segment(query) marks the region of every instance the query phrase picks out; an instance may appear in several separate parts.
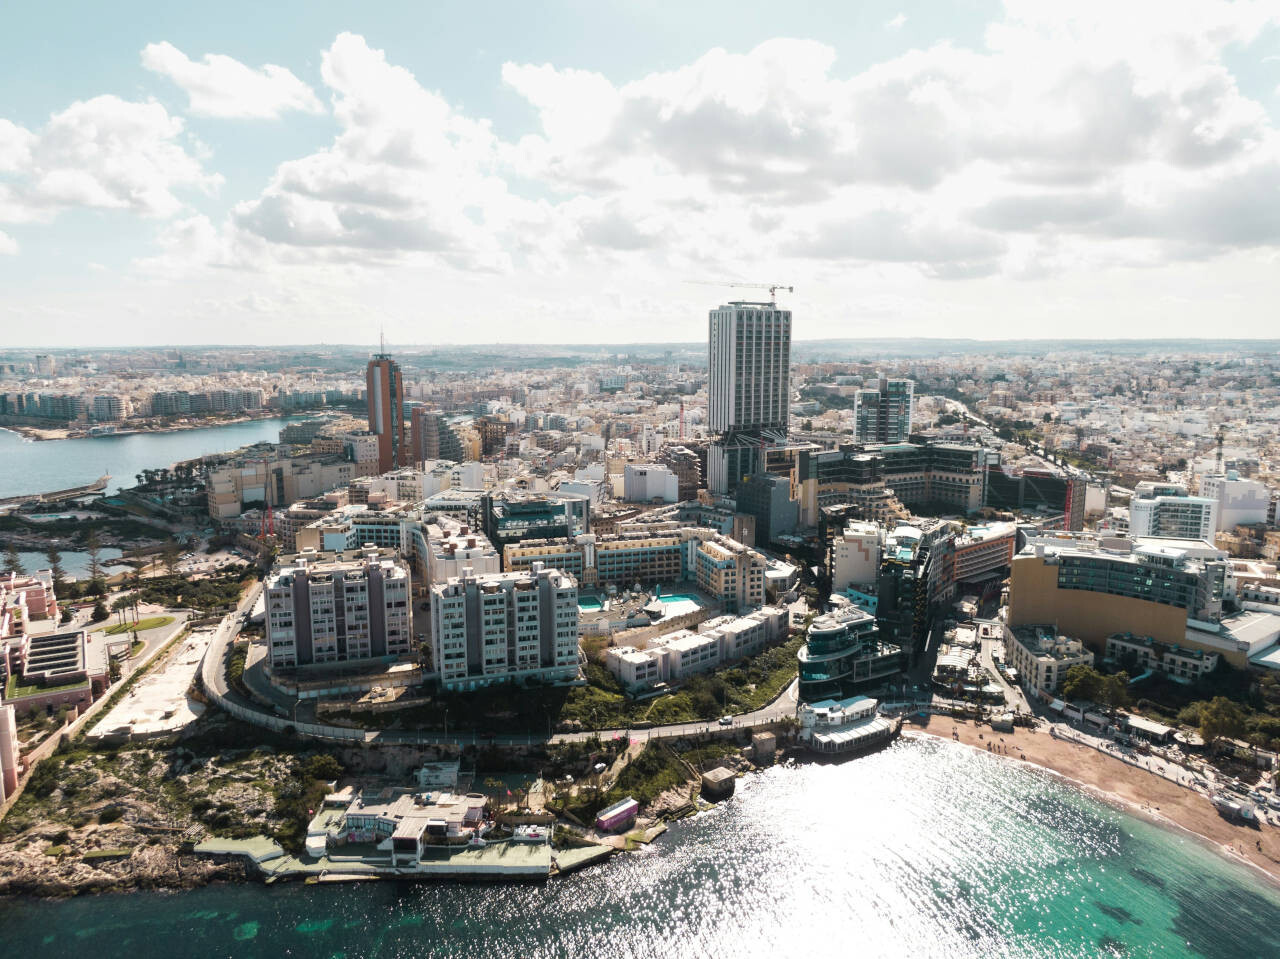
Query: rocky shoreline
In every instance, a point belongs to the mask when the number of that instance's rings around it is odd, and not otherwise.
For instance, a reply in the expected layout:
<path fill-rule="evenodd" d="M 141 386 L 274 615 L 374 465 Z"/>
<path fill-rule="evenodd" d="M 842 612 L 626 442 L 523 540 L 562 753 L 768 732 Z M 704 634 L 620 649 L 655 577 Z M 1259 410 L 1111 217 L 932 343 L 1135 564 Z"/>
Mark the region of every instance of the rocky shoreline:
<path fill-rule="evenodd" d="M 127 858 L 64 861 L 64 857 L 49 857 L 39 850 L 0 853 L 0 897 L 60 898 L 99 893 L 145 891 L 173 891 L 197 888 L 218 881 L 245 881 L 252 878 L 240 861 L 219 862 L 179 852 L 177 847 L 152 846 L 134 850 Z"/>

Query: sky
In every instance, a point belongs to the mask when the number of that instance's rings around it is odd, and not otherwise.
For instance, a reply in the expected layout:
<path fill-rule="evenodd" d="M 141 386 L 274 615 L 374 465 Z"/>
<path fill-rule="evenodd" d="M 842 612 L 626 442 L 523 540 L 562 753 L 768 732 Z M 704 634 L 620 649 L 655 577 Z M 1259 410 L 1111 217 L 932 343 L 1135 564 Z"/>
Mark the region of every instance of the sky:
<path fill-rule="evenodd" d="M 1202 0 L 877 2 L 580 0 L 497 3 L 223 2 L 213 7 L 119 1 L 11 5 L 0 36 L 0 326 L 7 346 L 349 343 L 623 343 L 703 340 L 708 309 L 731 299 L 769 299 L 768 290 L 726 283 L 780 284 L 797 339 L 868 336 L 1015 338 L 1277 337 L 1280 333 L 1280 3 Z"/>

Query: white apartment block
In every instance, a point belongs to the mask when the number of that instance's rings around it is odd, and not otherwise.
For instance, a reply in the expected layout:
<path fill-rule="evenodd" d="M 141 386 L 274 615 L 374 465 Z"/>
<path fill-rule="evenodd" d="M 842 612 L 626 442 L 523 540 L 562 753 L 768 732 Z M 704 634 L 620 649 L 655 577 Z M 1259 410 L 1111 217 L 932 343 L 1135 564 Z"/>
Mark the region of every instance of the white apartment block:
<path fill-rule="evenodd" d="M 882 533 L 878 524 L 867 522 L 854 522 L 849 524 L 835 540 L 832 547 L 832 592 L 841 592 L 850 586 L 862 587 L 875 584 L 880 566 Z"/>
<path fill-rule="evenodd" d="M 628 464 L 624 466 L 623 487 L 623 499 L 628 502 L 646 502 L 659 501 L 665 503 L 674 503 L 678 501 L 678 478 L 668 467 L 658 464 Z"/>
<path fill-rule="evenodd" d="M 460 576 L 430 585 L 433 660 L 444 689 L 469 690 L 507 681 L 571 682 L 579 678 L 578 585 L 572 576 L 537 564 L 527 572 L 477 574 L 468 569 Z"/>
<path fill-rule="evenodd" d="M 648 648 L 612 647 L 605 651 L 606 666 L 630 692 L 644 690 L 663 682 L 679 682 L 695 674 L 711 671 L 726 663 L 758 654 L 783 637 L 789 624 L 789 613 L 785 607 L 763 607 L 743 617 L 721 617 L 704 624 L 701 633 L 683 629 L 657 637 Z"/>
<path fill-rule="evenodd" d="M 1219 502 L 1215 498 L 1180 495 L 1159 495 L 1146 497 L 1135 495 L 1130 504 L 1129 513 L 1129 535 L 1133 537 L 1153 537 L 1212 541 L 1218 525 Z"/>
<path fill-rule="evenodd" d="M 1058 690 L 1068 671 L 1073 665 L 1093 666 L 1094 656 L 1080 641 L 1061 636 L 1050 626 L 1026 626 L 1015 628 L 1004 627 L 1005 659 L 1018 672 L 1020 681 L 1029 688 L 1053 693 Z"/>
<path fill-rule="evenodd" d="M 445 517 L 438 517 L 427 526 L 427 584 L 439 583 L 462 576 L 467 569 L 478 575 L 495 574 L 501 572 L 501 556 L 483 533 Z"/>
<path fill-rule="evenodd" d="M 264 583 L 268 639 L 272 668 L 289 668 L 307 665 L 404 656 L 410 653 L 412 633 L 409 568 L 391 552 L 370 547 L 358 551 L 329 553 L 310 550 L 283 558 Z"/>
<path fill-rule="evenodd" d="M 1200 480 L 1199 489 L 1201 496 L 1215 500 L 1218 504 L 1216 531 L 1232 530 L 1235 526 L 1268 522 L 1271 506 L 1270 492 L 1265 484 L 1254 480 L 1240 478 L 1237 472 L 1233 470 L 1223 473 L 1204 475 Z"/>

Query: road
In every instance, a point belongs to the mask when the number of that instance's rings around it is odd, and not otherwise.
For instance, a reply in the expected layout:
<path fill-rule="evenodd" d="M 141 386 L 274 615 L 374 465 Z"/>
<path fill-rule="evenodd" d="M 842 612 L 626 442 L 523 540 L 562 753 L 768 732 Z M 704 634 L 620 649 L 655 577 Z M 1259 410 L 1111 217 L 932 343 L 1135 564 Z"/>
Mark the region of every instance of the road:
<path fill-rule="evenodd" d="M 638 741 L 687 736 L 767 725 L 795 715 L 798 699 L 798 679 L 787 686 L 775 700 L 760 709 L 733 717 L 730 724 L 723 726 L 717 721 L 676 724 L 645 729 L 617 728 L 547 735 L 532 734 L 493 736 L 471 732 L 448 735 L 437 731 L 368 730 L 361 739 L 345 739 L 370 745 L 462 746 L 480 744 L 513 745 L 574 742 L 625 737 Z M 260 667 L 245 670 L 245 682 L 254 693 L 271 703 L 270 708 L 255 698 L 247 698 L 229 687 L 226 672 L 232 646 L 244 612 L 251 609 L 262 587 L 259 583 L 244 598 L 233 613 L 227 615 L 217 627 L 201 668 L 201 677 L 205 685 L 238 706 L 270 719 L 293 718 L 299 726 L 307 725 L 307 717 L 293 715 L 294 700 L 270 685 Z"/>
<path fill-rule="evenodd" d="M 1003 640 L 996 638 L 981 638 L 980 643 L 980 664 L 993 676 L 1004 691 L 1006 703 L 1019 711 L 1031 714 L 1033 710 L 1021 688 L 1008 682 L 1002 672 L 997 668 L 993 654 L 999 652 L 1004 659 Z"/>

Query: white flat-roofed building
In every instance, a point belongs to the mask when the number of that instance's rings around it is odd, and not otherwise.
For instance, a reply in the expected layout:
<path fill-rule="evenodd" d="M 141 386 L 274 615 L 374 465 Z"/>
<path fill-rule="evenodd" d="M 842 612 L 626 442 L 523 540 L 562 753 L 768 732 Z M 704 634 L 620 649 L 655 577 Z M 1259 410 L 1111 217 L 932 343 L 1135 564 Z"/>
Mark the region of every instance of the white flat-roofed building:
<path fill-rule="evenodd" d="M 1011 667 L 1016 670 L 1024 683 L 1034 689 L 1054 692 L 1058 690 L 1069 669 L 1076 665 L 1093 666 L 1095 656 L 1078 640 L 1059 635 L 1052 626 L 1030 625 L 1004 629 L 1005 656 Z"/>
<path fill-rule="evenodd" d="M 662 682 L 678 682 L 692 675 L 713 670 L 722 665 L 759 653 L 785 636 L 790 617 L 786 607 L 764 607 L 742 617 L 721 617 L 704 624 L 701 632 L 682 629 L 657 637 L 644 649 L 629 646 L 608 648 L 605 652 L 606 667 L 631 691 L 649 688 Z"/>
<path fill-rule="evenodd" d="M 842 592 L 850 586 L 870 586 L 876 583 L 879 572 L 883 534 L 879 524 L 868 522 L 851 522 L 834 541 L 832 547 L 832 593 Z"/>
<path fill-rule="evenodd" d="M 1218 501 L 1214 498 L 1183 495 L 1161 495 L 1141 496 L 1135 495 L 1131 500 L 1129 510 L 1129 535 L 1133 537 L 1155 537 L 1212 541 L 1214 533 L 1218 526 Z"/>
<path fill-rule="evenodd" d="M 1219 662 L 1219 655 L 1215 652 L 1163 643 L 1151 638 L 1125 633 L 1108 636 L 1106 647 L 1106 658 L 1114 663 L 1128 667 L 1133 676 L 1147 671 L 1161 673 L 1178 682 L 1189 683 L 1214 670 Z"/>
<path fill-rule="evenodd" d="M 623 499 L 628 502 L 653 502 L 674 503 L 679 500 L 678 489 L 678 479 L 671 469 L 663 465 L 651 464 L 628 464 L 624 465 L 623 488 Z"/>
<path fill-rule="evenodd" d="M 428 584 L 445 581 L 463 574 L 464 569 L 470 568 L 473 573 L 479 575 L 501 572 L 501 557 L 486 536 L 480 531 L 442 516 L 427 525 L 426 536 L 428 549 L 427 562 L 427 574 Z"/>
<path fill-rule="evenodd" d="M 1239 525 L 1248 525 L 1267 522 L 1271 511 L 1271 495 L 1266 485 L 1256 480 L 1241 478 L 1236 471 L 1231 470 L 1224 473 L 1207 474 L 1200 478 L 1199 489 L 1201 496 L 1215 500 L 1218 506 L 1216 519 L 1218 531 L 1230 530 Z"/>
<path fill-rule="evenodd" d="M 500 682 L 512 681 L 573 682 L 579 678 L 578 587 L 572 575 L 535 563 L 529 571 L 480 574 L 468 569 L 460 576 L 430 585 L 433 659 L 444 689 L 472 690 Z"/>
<path fill-rule="evenodd" d="M 409 568 L 390 551 L 373 547 L 349 552 L 325 552 L 310 550 L 282 558 L 266 580 L 264 591 L 268 643 L 272 668 L 287 668 L 323 663 L 405 656 L 410 652 L 412 631 Z"/>

